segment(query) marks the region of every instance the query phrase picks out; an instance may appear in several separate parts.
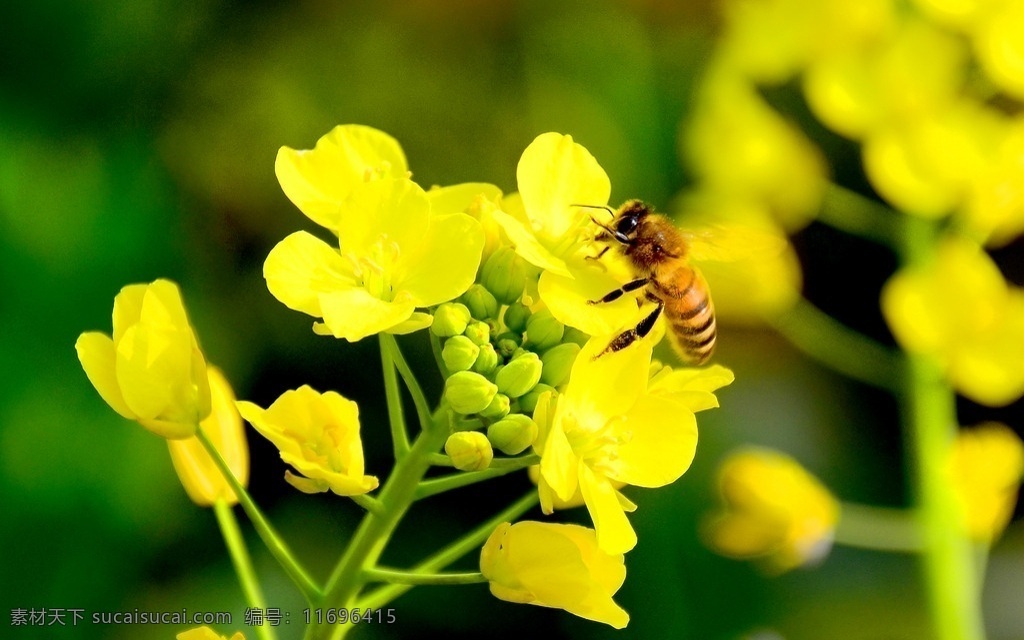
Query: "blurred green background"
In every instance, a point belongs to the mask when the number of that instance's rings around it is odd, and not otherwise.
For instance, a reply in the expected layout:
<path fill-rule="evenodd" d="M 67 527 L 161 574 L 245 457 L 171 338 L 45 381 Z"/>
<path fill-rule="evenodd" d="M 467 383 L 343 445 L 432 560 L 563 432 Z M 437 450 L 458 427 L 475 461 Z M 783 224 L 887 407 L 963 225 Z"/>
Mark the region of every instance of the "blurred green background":
<path fill-rule="evenodd" d="M 239 631 L 244 604 L 211 511 L 194 507 L 178 483 L 162 441 L 112 413 L 89 385 L 72 348 L 80 331 L 109 330 L 112 298 L 124 284 L 167 277 L 178 281 L 208 358 L 223 368 L 240 396 L 266 406 L 284 390 L 304 384 L 339 391 L 361 403 L 368 472 L 383 476 L 390 461 L 375 341 L 352 344 L 312 335 L 310 318 L 286 309 L 267 293 L 260 270 L 268 250 L 290 231 L 313 226 L 282 195 L 272 170 L 278 147 L 309 148 L 337 123 L 361 123 L 382 129 L 401 141 L 420 185 L 488 181 L 513 192 L 518 155 L 539 132 L 569 132 L 596 156 L 613 181 L 613 203 L 633 197 L 664 205 L 690 181 L 679 154 L 679 132 L 717 32 L 716 8 L 710 0 L 675 3 L 646 0 L 547 3 L 531 0 L 335 2 L 111 0 L 72 3 L 49 0 L 0 8 L 0 372 L 0 600 L 5 618 L 13 608 L 75 608 L 98 611 L 232 611 Z M 700 415 L 701 441 L 693 468 L 672 487 L 629 494 L 641 506 L 632 518 L 641 542 L 627 557 L 628 579 L 616 599 L 633 617 L 623 633 L 558 612 L 497 601 L 481 586 L 415 589 L 395 603 L 396 625 L 364 627 L 354 638 L 411 638 L 444 632 L 450 637 L 597 637 L 727 639 L 919 639 L 927 636 L 917 562 L 913 558 L 837 548 L 821 567 L 769 579 L 751 565 L 717 557 L 700 544 L 697 525 L 716 501 L 710 478 L 724 453 L 742 442 L 774 446 L 795 456 L 845 499 L 899 507 L 906 498 L 895 404 L 881 392 L 849 382 L 807 360 L 769 330 L 725 325 L 716 360 L 736 370 L 736 384 L 720 393 L 722 409 Z M 891 344 L 877 309 L 877 288 L 895 265 L 892 255 L 813 223 L 796 237 L 810 299 L 849 324 Z M 302 496 L 286 485 L 277 452 L 251 430 L 252 494 L 313 573 L 325 577 L 359 515 L 353 504 L 330 495 Z M 396 566 L 416 560 L 504 506 L 530 486 L 517 476 L 433 500 L 415 511 L 384 559 Z M 1024 530 L 1019 517 L 996 548 L 989 565 L 984 608 L 992 640 L 1023 638 Z M 270 605 L 291 613 L 292 626 L 279 629 L 282 639 L 299 637 L 302 602 L 240 515 Z M 14 638 L 169 638 L 183 629 L 150 626 L 11 627 L 3 620 L 0 636 Z M 426 365 L 427 342 L 414 336 L 401 343 Z M 1008 422 L 1021 416 L 1019 404 L 1001 412 Z M 872 264 L 851 278 L 849 264 Z M 423 366 L 429 391 L 440 388 Z"/>

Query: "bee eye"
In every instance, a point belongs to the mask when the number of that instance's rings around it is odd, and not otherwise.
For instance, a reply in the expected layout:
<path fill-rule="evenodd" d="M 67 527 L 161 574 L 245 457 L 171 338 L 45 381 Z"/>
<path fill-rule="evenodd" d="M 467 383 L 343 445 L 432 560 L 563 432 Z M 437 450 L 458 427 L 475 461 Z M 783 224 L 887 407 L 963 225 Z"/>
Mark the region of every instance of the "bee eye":
<path fill-rule="evenodd" d="M 616 231 L 620 234 L 628 235 L 635 231 L 638 225 L 639 219 L 635 216 L 630 215 L 623 218 L 619 221 L 616 227 Z"/>

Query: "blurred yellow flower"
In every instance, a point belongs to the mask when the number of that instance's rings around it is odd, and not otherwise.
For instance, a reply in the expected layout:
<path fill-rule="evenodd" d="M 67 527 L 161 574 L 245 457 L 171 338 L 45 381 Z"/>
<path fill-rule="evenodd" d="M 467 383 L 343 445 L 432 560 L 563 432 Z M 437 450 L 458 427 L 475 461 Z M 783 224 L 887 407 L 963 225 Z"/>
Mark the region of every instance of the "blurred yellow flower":
<path fill-rule="evenodd" d="M 432 212 L 429 198 L 418 185 L 408 180 L 384 178 L 352 187 L 347 200 L 347 214 L 337 221 L 340 250 L 303 231 L 292 234 L 273 247 L 263 267 L 269 291 L 286 306 L 324 320 L 314 324 L 314 331 L 354 342 L 379 332 L 407 333 L 427 327 L 431 321 L 430 315 L 414 311 L 456 298 L 473 284 L 485 239 L 479 222 L 464 213 L 441 215 Z"/>
<path fill-rule="evenodd" d="M 990 542 L 997 538 L 1005 528 L 1013 513 L 1021 481 L 1024 476 L 1024 442 L 1007 426 L 997 423 L 985 423 L 974 428 L 961 430 L 954 443 L 950 463 L 951 477 L 962 507 L 965 525 L 970 536 L 975 539 Z"/>
<path fill-rule="evenodd" d="M 249 471 L 249 452 L 242 421 L 235 404 L 236 400 L 230 385 L 219 369 L 210 365 L 207 370 L 211 392 L 212 412 L 199 425 L 227 463 L 233 474 L 242 486 L 247 486 Z M 196 436 L 185 439 L 168 441 L 171 459 L 178 476 L 190 498 L 199 506 L 211 506 L 220 498 L 230 505 L 236 504 L 239 498 Z"/>
<path fill-rule="evenodd" d="M 357 186 L 368 181 L 383 178 L 406 178 L 409 174 L 404 154 L 398 142 L 387 134 L 368 126 L 356 125 L 340 125 L 319 139 L 313 150 L 299 150 L 283 147 L 279 150 L 275 164 L 275 171 L 282 189 L 288 197 L 305 215 L 318 224 L 337 233 L 345 215 L 365 215 L 349 199 Z"/>
<path fill-rule="evenodd" d="M 282 459 L 297 470 L 301 477 L 286 471 L 285 480 L 303 493 L 318 493 L 330 490 L 339 496 L 363 495 L 379 486 L 376 477 L 365 475 L 357 404 L 332 391 L 321 393 L 304 384 L 300 389 L 286 391 L 266 411 L 251 402 L 239 401 L 237 406 L 242 416 L 278 448 Z"/>
<path fill-rule="evenodd" d="M 237 632 L 229 638 L 218 634 L 209 627 L 204 626 L 198 628 L 189 630 L 176 635 L 176 640 L 245 640 L 244 636 L 241 632 Z"/>
<path fill-rule="evenodd" d="M 211 405 L 206 363 L 186 314 L 177 284 L 161 279 L 149 284 L 135 284 L 124 287 L 114 300 L 112 337 L 98 332 L 82 333 L 75 344 L 78 357 L 89 379 L 104 400 L 119 414 L 166 438 L 186 438 L 194 434 L 200 421 L 210 413 Z"/>
<path fill-rule="evenodd" d="M 902 269 L 885 284 L 881 300 L 884 317 L 900 345 L 909 352 L 929 355 L 936 359 L 955 388 L 970 399 L 989 406 L 1000 406 L 1011 403 L 1024 393 L 1024 290 L 1008 286 L 996 266 L 980 247 L 965 240 L 949 238 L 939 247 L 933 264 L 927 267 Z"/>
<path fill-rule="evenodd" d="M 1008 243 L 1024 231 L 1024 117 L 1019 114 L 1011 120 L 996 125 L 989 164 L 974 176 L 971 190 L 964 208 L 964 216 L 969 226 L 987 238 L 987 244 L 999 246 Z"/>
<path fill-rule="evenodd" d="M 606 174 L 593 156 L 581 145 L 574 142 L 571 136 L 551 132 L 540 135 L 524 150 L 517 168 L 518 193 L 504 199 L 501 210 L 493 212 L 494 218 L 502 228 L 519 255 L 534 266 L 566 276 L 570 275 L 566 262 L 582 247 L 589 227 L 592 210 L 575 206 L 581 204 L 596 206 L 606 205 L 610 194 L 610 183 Z"/>
<path fill-rule="evenodd" d="M 692 410 L 674 389 L 666 389 L 664 393 L 648 393 L 648 380 L 651 358 L 651 339 L 643 340 L 624 350 L 597 356 L 607 345 L 607 338 L 596 338 L 589 341 L 577 357 L 565 393 L 542 397 L 533 414 L 540 431 L 535 448 L 541 455 L 541 476 L 538 487 L 543 512 L 550 514 L 554 508 L 553 495 L 567 503 L 580 490 L 596 529 L 600 548 L 609 553 L 622 553 L 635 547 L 636 536 L 624 513 L 634 507 L 619 493 L 616 482 L 645 487 L 658 487 L 671 483 L 684 473 L 693 459 L 697 441 L 696 419 Z"/>
<path fill-rule="evenodd" d="M 720 554 L 740 559 L 763 558 L 769 570 L 781 572 L 822 559 L 830 550 L 840 510 L 839 503 L 821 483 L 790 457 L 776 451 L 753 449 L 731 454 L 718 470 L 718 485 L 724 504 L 723 510 L 708 520 L 704 532 L 709 545 Z"/>
<path fill-rule="evenodd" d="M 598 547 L 595 531 L 576 525 L 556 524 L 525 521 L 513 524 L 503 523 L 496 528 L 482 548 L 480 564 L 481 572 L 489 581 L 492 594 L 502 600 L 562 609 L 583 618 L 607 624 L 618 629 L 625 628 L 630 616 L 611 599 L 624 582 L 626 573 L 623 554 L 608 554 Z"/>
<path fill-rule="evenodd" d="M 980 12 L 979 18 L 973 25 L 973 43 L 980 64 L 991 79 L 1002 89 L 1017 98 L 1024 98 L 1024 4 L 1017 0 L 996 0 L 988 3 L 985 11 Z"/>

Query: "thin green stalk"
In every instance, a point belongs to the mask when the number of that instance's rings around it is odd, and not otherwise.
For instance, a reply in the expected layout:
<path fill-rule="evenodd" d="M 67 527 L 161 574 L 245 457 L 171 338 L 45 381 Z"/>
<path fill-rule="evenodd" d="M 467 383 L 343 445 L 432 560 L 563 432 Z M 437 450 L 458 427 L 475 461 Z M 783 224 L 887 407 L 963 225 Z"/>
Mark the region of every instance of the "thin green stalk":
<path fill-rule="evenodd" d="M 904 509 L 890 508 L 848 503 L 842 503 L 841 514 L 835 533 L 835 542 L 840 545 L 880 551 L 918 553 L 923 549 L 918 519 L 915 513 Z"/>
<path fill-rule="evenodd" d="M 421 429 L 426 429 L 432 423 L 430 405 L 415 376 L 398 346 L 395 337 L 387 334 L 381 334 L 382 341 L 387 343 L 393 361 L 404 381 L 412 397 Z"/>
<path fill-rule="evenodd" d="M 450 375 L 442 356 L 442 348 L 440 342 L 440 338 L 430 331 L 430 340 L 432 353 L 434 357 L 436 365 L 441 373 L 443 378 L 447 379 Z"/>
<path fill-rule="evenodd" d="M 222 499 L 218 499 L 212 506 L 215 514 L 242 590 L 248 605 L 254 609 L 265 610 L 267 606 L 236 518 L 231 507 Z M 276 634 L 273 627 L 266 624 L 256 626 L 255 633 L 263 640 L 276 640 Z"/>
<path fill-rule="evenodd" d="M 357 495 L 349 496 L 354 502 L 369 512 L 379 513 L 383 510 L 378 500 L 368 495 L 362 494 L 364 495 Z"/>
<path fill-rule="evenodd" d="M 959 518 L 952 478 L 947 474 L 949 453 L 957 431 L 956 395 L 934 361 L 923 356 L 909 355 L 903 403 L 904 422 L 911 460 L 911 484 L 914 490 L 922 533 L 924 569 L 931 612 L 936 635 L 939 640 L 982 640 L 985 636 L 980 607 L 980 594 L 971 543 L 957 523 Z M 934 259 L 935 229 L 926 221 L 904 215 L 906 228 L 905 241 L 901 248 L 905 266 L 924 265 Z"/>
<path fill-rule="evenodd" d="M 900 218 L 904 215 L 858 193 L 835 184 L 828 184 L 817 220 L 832 227 L 859 237 L 870 239 L 895 249 L 900 245 L 903 235 Z"/>
<path fill-rule="evenodd" d="M 379 338 L 384 384 L 387 403 L 394 455 L 396 461 L 401 459 L 409 452 L 410 446 L 408 438 L 408 430 L 406 425 L 402 406 L 401 393 L 395 369 L 392 345 L 394 344 L 393 337 L 389 343 L 387 334 L 381 333 Z"/>
<path fill-rule="evenodd" d="M 471 472 L 460 472 L 420 482 L 415 494 L 415 499 L 419 500 L 451 490 L 494 478 L 538 464 L 541 459 L 536 455 L 529 455 L 524 457 L 500 459 L 492 461 L 491 466 L 484 470 Z"/>
<path fill-rule="evenodd" d="M 902 383 L 902 360 L 896 352 L 875 342 L 840 323 L 818 309 L 802 297 L 789 311 L 778 317 L 769 318 L 774 328 L 793 345 L 822 364 L 844 375 L 870 385 L 893 391 L 898 390 Z"/>
<path fill-rule="evenodd" d="M 234 490 L 244 510 L 269 551 L 299 589 L 309 604 L 317 603 L 321 596 L 320 590 L 264 516 L 241 484 L 237 480 L 219 452 L 202 429 L 198 426 L 196 434 L 197 437 Z"/>
<path fill-rule="evenodd" d="M 505 522 L 512 522 L 537 504 L 539 500 L 537 490 L 532 490 L 502 511 L 447 547 L 437 552 L 413 568 L 411 572 L 433 572 L 441 570 L 472 551 L 479 549 L 497 526 Z M 410 589 L 411 585 L 392 584 L 379 588 L 360 599 L 359 605 L 365 608 L 380 608 L 396 599 Z"/>
<path fill-rule="evenodd" d="M 405 571 L 381 567 L 364 570 L 364 576 L 367 582 L 382 582 L 414 586 L 427 585 L 455 585 L 481 583 L 488 580 L 479 572 L 465 572 L 431 573 L 412 571 Z"/>

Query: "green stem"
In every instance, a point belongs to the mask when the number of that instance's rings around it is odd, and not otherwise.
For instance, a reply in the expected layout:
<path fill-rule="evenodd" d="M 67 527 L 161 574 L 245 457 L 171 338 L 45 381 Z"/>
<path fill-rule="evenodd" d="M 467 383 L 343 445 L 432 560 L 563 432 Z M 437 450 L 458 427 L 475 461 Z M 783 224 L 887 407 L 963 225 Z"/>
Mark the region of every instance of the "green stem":
<path fill-rule="evenodd" d="M 354 502 L 369 512 L 380 513 L 382 512 L 382 507 L 379 502 L 379 501 L 372 497 L 365 494 L 357 495 L 349 496 Z"/>
<path fill-rule="evenodd" d="M 841 514 L 835 533 L 835 543 L 847 546 L 881 551 L 917 553 L 922 550 L 922 539 L 916 514 L 904 509 L 888 508 L 848 503 L 842 503 Z"/>
<path fill-rule="evenodd" d="M 911 480 L 918 509 L 923 545 L 923 563 L 936 638 L 940 640 L 982 640 L 985 635 L 980 609 L 980 594 L 971 543 L 958 525 L 959 518 L 952 478 L 947 472 L 950 452 L 957 430 L 955 394 L 936 363 L 924 356 L 909 355 L 903 403 L 904 420 L 911 461 Z M 935 230 L 931 224 L 908 215 L 901 254 L 906 266 L 919 266 L 934 260 Z"/>
<path fill-rule="evenodd" d="M 420 482 L 416 490 L 415 499 L 419 500 L 451 490 L 494 478 L 538 464 L 541 459 L 536 455 L 529 455 L 524 457 L 500 459 L 492 461 L 491 466 L 484 470 L 469 472 L 460 472 Z"/>
<path fill-rule="evenodd" d="M 381 334 L 382 340 L 387 342 L 392 359 L 399 373 L 402 377 L 412 397 L 421 429 L 425 431 L 432 422 L 430 405 L 415 376 L 400 349 L 394 336 L 387 334 Z"/>
<path fill-rule="evenodd" d="M 487 581 L 480 572 L 427 573 L 414 571 L 404 571 L 380 567 L 364 570 L 364 577 L 369 582 L 382 582 L 415 586 L 424 585 L 455 585 L 481 583 Z"/>
<path fill-rule="evenodd" d="M 432 332 L 430 332 L 431 349 L 435 360 L 436 365 L 441 373 L 443 378 L 447 379 L 450 375 L 442 356 L 442 348 L 440 342 L 440 338 Z"/>
<path fill-rule="evenodd" d="M 231 471 L 226 462 L 200 426 L 197 430 L 196 435 L 236 494 L 244 510 L 269 551 L 299 589 L 309 604 L 317 602 L 321 596 L 320 590 L 307 573 L 294 557 L 287 546 L 260 511 L 247 492 Z"/>
<path fill-rule="evenodd" d="M 818 220 L 832 227 L 856 236 L 870 239 L 895 249 L 899 246 L 903 233 L 900 220 L 904 215 L 882 204 L 853 191 L 831 183 L 826 190 Z"/>
<path fill-rule="evenodd" d="M 401 395 L 394 364 L 393 338 L 382 333 L 379 338 L 384 384 L 387 403 L 394 455 L 396 461 L 401 459 L 409 452 L 410 446 L 408 438 L 408 431 L 405 421 L 402 405 Z"/>
<path fill-rule="evenodd" d="M 486 540 L 497 526 L 505 522 L 512 522 L 538 503 L 538 492 L 534 489 L 502 511 L 447 547 L 437 552 L 413 568 L 412 572 L 432 572 L 439 571 L 469 553 L 479 548 Z M 360 599 L 360 607 L 380 608 L 399 597 L 411 588 L 411 585 L 393 584 L 377 589 Z"/>
<path fill-rule="evenodd" d="M 897 353 L 846 327 L 801 298 L 789 311 L 778 317 L 770 318 L 774 328 L 793 345 L 817 361 L 842 374 L 870 385 L 894 391 L 901 387 L 903 362 Z"/>
<path fill-rule="evenodd" d="M 247 549 L 236 518 L 231 507 L 221 497 L 212 505 L 220 528 L 242 590 L 248 605 L 253 608 L 263 610 L 267 607 Z M 262 624 L 256 627 L 256 634 L 264 640 L 276 640 L 276 634 L 272 625 Z"/>

